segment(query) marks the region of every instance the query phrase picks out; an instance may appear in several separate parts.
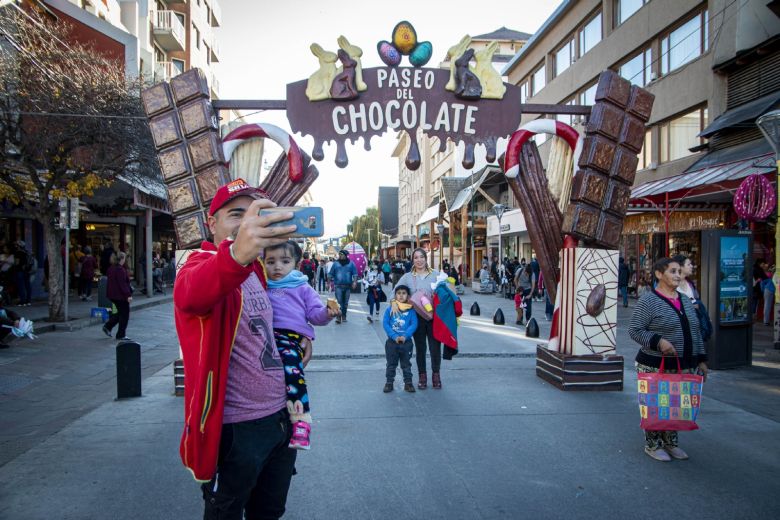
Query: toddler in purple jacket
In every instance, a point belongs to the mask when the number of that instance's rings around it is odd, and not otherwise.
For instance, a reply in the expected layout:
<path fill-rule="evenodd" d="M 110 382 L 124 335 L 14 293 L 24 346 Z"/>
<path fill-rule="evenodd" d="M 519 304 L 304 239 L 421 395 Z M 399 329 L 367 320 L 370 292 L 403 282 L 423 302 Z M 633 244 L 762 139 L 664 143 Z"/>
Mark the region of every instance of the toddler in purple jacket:
<path fill-rule="evenodd" d="M 310 446 L 311 419 L 308 393 L 304 377 L 303 350 L 300 342 L 305 337 L 314 340 L 314 329 L 312 325 L 325 325 L 339 312 L 331 310 L 323 304 L 318 294 L 308 283 L 308 277 L 295 268 L 301 260 L 302 254 L 301 249 L 295 242 L 290 241 L 264 249 L 264 263 L 266 271 L 268 287 L 267 291 L 272 305 L 274 337 L 284 368 L 287 396 L 287 406 L 293 428 L 293 433 L 289 448 L 308 450 Z"/>

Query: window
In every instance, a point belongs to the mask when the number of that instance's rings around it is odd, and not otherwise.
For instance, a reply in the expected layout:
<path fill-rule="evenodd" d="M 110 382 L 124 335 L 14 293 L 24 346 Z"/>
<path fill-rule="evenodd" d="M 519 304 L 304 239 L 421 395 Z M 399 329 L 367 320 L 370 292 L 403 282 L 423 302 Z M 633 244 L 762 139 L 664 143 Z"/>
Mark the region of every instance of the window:
<path fill-rule="evenodd" d="M 183 73 L 184 71 L 184 61 L 182 60 L 177 59 L 173 59 L 171 60 L 172 64 L 172 67 L 173 71 L 172 76 L 178 75 Z"/>
<path fill-rule="evenodd" d="M 652 148 L 651 131 L 647 129 L 645 136 L 642 150 L 638 155 L 638 164 L 637 169 L 639 170 L 646 169 L 650 167 L 652 162 Z"/>
<path fill-rule="evenodd" d="M 579 32 L 579 56 L 582 56 L 595 46 L 602 38 L 602 17 L 599 11 L 591 20 L 585 24 Z"/>
<path fill-rule="evenodd" d="M 594 83 L 578 94 L 578 104 L 583 105 L 591 105 L 595 104 L 595 98 L 597 87 L 597 83 Z"/>
<path fill-rule="evenodd" d="M 531 97 L 537 95 L 541 89 L 543 89 L 546 83 L 546 69 L 544 63 L 532 74 Z"/>
<path fill-rule="evenodd" d="M 652 80 L 651 63 L 652 65 L 651 52 L 649 48 L 636 55 L 628 61 L 621 65 L 618 72 L 624 78 L 628 80 L 635 85 L 643 87 Z"/>
<path fill-rule="evenodd" d="M 615 27 L 619 26 L 640 9 L 645 4 L 649 2 L 649 0 L 615 0 Z"/>
<path fill-rule="evenodd" d="M 574 120 L 574 116 L 570 114 L 559 114 L 555 116 L 556 120 L 564 123 L 572 126 Z M 567 105 L 574 105 L 574 98 L 570 98 L 570 99 L 563 102 L 562 104 Z"/>
<path fill-rule="evenodd" d="M 707 108 L 699 108 L 660 125 L 660 138 L 659 142 L 660 162 L 666 162 L 671 161 L 691 155 L 689 149 L 701 144 L 702 140 L 697 136 L 707 124 Z"/>
<path fill-rule="evenodd" d="M 564 71 L 572 64 L 575 53 L 574 41 L 572 38 L 562 46 L 555 54 L 555 76 L 559 75 Z"/>
<path fill-rule="evenodd" d="M 529 97 L 530 91 L 530 77 L 520 84 L 520 102 L 525 104 Z"/>
<path fill-rule="evenodd" d="M 708 50 L 708 12 L 705 11 L 696 15 L 681 26 L 671 32 L 661 40 L 661 73 L 666 74 L 693 60 Z"/>
<path fill-rule="evenodd" d="M 195 47 L 199 50 L 201 45 L 200 33 L 194 23 L 193 24 L 192 26 L 194 35 Z"/>

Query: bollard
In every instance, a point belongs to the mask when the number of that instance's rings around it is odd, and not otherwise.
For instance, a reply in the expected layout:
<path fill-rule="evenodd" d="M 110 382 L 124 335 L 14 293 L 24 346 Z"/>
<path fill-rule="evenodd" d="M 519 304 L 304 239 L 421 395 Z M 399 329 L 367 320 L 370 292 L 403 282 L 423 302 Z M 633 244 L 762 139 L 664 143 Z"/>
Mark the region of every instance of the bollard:
<path fill-rule="evenodd" d="M 497 309 L 493 317 L 493 323 L 497 325 L 503 325 L 505 324 L 505 320 L 503 312 L 500 308 L 498 309 Z"/>
<path fill-rule="evenodd" d="M 141 365 L 140 344 L 133 341 L 123 341 L 118 344 L 116 348 L 117 378 L 117 399 L 141 396 Z"/>
<path fill-rule="evenodd" d="M 480 308 L 477 302 L 475 301 L 472 305 L 470 309 L 470 315 L 473 316 L 479 316 L 480 314 Z"/>
<path fill-rule="evenodd" d="M 526 336 L 530 338 L 538 338 L 540 333 L 538 324 L 536 320 L 532 317 L 527 323 L 526 328 Z"/>
<path fill-rule="evenodd" d="M 100 276 L 98 283 L 98 307 L 111 308 L 113 304 L 107 296 L 107 276 Z"/>

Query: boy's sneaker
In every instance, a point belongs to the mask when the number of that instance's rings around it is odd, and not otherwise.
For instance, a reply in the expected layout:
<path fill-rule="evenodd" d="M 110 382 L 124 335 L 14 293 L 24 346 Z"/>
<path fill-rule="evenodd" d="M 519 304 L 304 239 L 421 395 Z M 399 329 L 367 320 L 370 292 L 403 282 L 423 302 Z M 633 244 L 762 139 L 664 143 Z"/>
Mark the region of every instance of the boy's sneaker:
<path fill-rule="evenodd" d="M 391 383 L 386 383 L 384 386 L 383 391 L 384 393 L 388 393 L 393 391 L 393 384 Z"/>
<path fill-rule="evenodd" d="M 301 450 L 310 450 L 310 440 L 309 440 L 311 425 L 303 421 L 297 421 L 292 425 L 293 433 L 289 444 L 289 448 Z"/>
<path fill-rule="evenodd" d="M 404 385 L 404 391 L 412 393 L 415 393 L 416 391 L 413 384 L 410 382 L 406 382 Z"/>

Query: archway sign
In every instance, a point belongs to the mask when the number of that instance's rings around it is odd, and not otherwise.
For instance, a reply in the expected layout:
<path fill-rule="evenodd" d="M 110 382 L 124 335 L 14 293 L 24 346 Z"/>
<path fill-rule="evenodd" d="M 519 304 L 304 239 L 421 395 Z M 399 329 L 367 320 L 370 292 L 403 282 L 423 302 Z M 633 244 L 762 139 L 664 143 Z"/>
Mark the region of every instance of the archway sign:
<path fill-rule="evenodd" d="M 622 358 L 605 359 L 615 352 L 617 267 L 616 252 L 645 131 L 655 98 L 610 70 L 600 74 L 593 106 L 523 104 L 519 87 L 504 82 L 491 64 L 497 43 L 475 51 L 466 35 L 446 51 L 447 68 L 424 67 L 434 54 L 430 42 L 420 41 L 412 24 L 403 20 L 392 29 L 389 41 L 379 41 L 374 47 L 385 66 L 362 69 L 364 49 L 340 35 L 330 45 L 311 44 L 312 70 L 307 79 L 288 84 L 286 100 L 210 100 L 207 79 L 198 68 L 142 91 L 142 100 L 159 158 L 180 249 L 197 247 L 206 236 L 206 210 L 218 187 L 244 175 L 233 154 L 265 137 L 276 140 L 286 151 L 260 185 L 277 204 L 292 205 L 305 193 L 319 174 L 307 155 L 284 130 L 268 124 L 244 125 L 221 137 L 217 114 L 220 109 L 285 109 L 292 131 L 314 138 L 311 159 L 324 161 L 323 144 L 336 144 L 335 164 L 343 169 L 349 163 L 346 144 L 361 140 L 368 151 L 372 138 L 388 131 L 405 131 L 411 139 L 405 162 L 410 171 L 420 168 L 419 134 L 438 139 L 442 151 L 448 141 L 464 144 L 463 167 L 474 167 L 474 147 L 485 146 L 487 160 L 494 163 L 498 138 L 510 138 L 503 168 L 522 211 L 545 279 L 559 282 L 545 284 L 556 305 L 549 349 L 540 347 L 537 374 L 562 388 L 622 389 Z M 574 161 L 543 168 L 536 146 L 529 138 L 540 131 L 560 136 L 573 150 Z M 543 118 L 518 129 L 523 113 L 581 115 L 589 118 L 583 136 L 566 124 Z M 572 376 L 565 367 L 567 356 L 593 356 L 593 377 Z M 609 363 L 619 363 L 620 369 L 609 370 Z"/>

